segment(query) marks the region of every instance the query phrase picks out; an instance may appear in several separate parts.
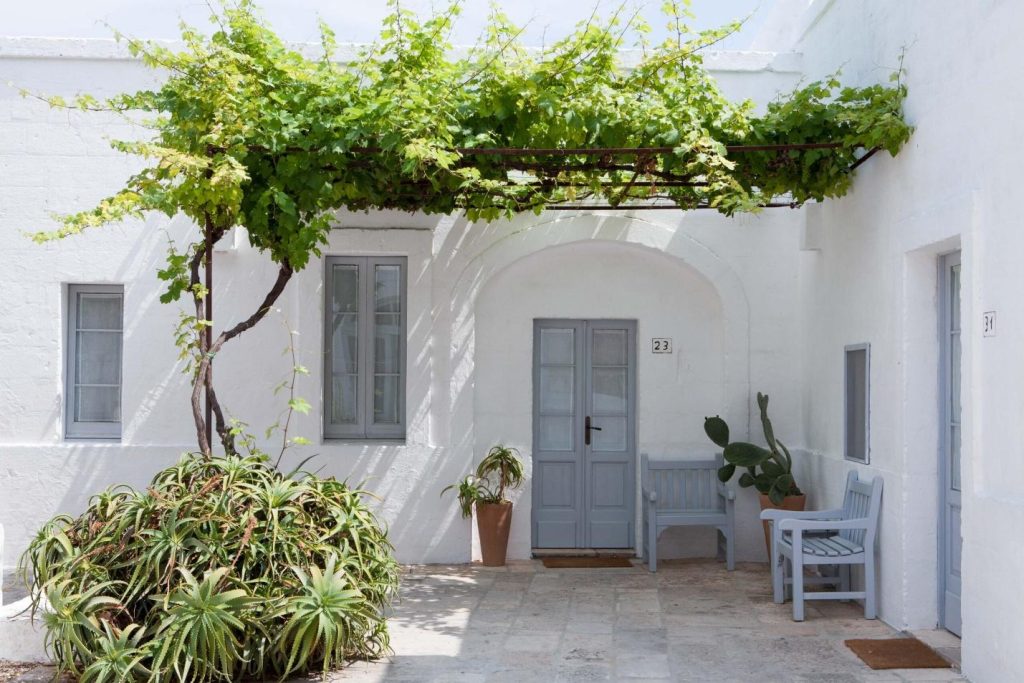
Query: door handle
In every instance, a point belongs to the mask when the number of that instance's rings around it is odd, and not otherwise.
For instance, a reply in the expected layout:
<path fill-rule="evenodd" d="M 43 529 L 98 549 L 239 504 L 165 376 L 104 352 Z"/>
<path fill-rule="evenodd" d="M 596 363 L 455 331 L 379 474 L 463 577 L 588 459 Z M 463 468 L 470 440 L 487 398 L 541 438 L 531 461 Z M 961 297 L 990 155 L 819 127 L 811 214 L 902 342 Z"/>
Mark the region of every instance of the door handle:
<path fill-rule="evenodd" d="M 585 445 L 591 445 L 591 431 L 602 431 L 602 428 L 592 426 L 590 416 L 586 416 L 585 421 Z"/>

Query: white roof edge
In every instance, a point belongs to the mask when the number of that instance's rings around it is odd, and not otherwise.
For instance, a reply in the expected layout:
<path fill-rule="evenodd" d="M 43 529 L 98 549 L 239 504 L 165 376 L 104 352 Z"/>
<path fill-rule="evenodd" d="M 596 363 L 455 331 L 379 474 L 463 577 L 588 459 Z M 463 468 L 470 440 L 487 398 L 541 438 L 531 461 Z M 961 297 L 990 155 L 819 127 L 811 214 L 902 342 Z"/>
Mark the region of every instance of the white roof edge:
<path fill-rule="evenodd" d="M 795 50 L 820 19 L 836 5 L 837 0 L 775 0 L 759 30 L 752 39 L 750 44 L 752 49 L 787 50 Z"/>
<path fill-rule="evenodd" d="M 92 60 L 132 61 L 126 43 L 104 38 L 8 37 L 0 37 L 0 59 L 69 59 Z M 712 72 L 754 72 L 767 71 L 789 73 L 798 73 L 802 71 L 801 54 L 793 52 L 748 51 L 709 51 L 703 53 L 705 66 Z M 348 61 L 355 58 L 363 45 L 347 44 L 338 47 L 337 54 L 339 61 Z M 638 50 L 622 50 L 623 62 L 626 67 L 636 64 L 640 59 L 642 53 Z M 312 43 L 292 44 L 299 51 L 312 56 L 319 54 L 319 46 Z M 180 41 L 153 41 L 172 49 L 184 47 Z M 459 46 L 455 50 L 455 54 L 463 54 L 471 48 Z"/>

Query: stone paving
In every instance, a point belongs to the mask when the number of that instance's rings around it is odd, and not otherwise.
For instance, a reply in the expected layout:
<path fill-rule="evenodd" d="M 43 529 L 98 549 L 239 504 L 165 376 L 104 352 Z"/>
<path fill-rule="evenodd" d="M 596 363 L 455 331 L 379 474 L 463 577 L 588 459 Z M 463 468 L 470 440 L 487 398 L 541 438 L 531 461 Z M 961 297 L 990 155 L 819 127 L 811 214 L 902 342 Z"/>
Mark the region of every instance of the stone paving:
<path fill-rule="evenodd" d="M 495 570 L 469 566 L 411 568 L 404 578 L 400 601 L 390 622 L 394 656 L 376 663 L 358 663 L 333 675 L 332 681 L 455 683 L 594 681 L 781 681 L 834 683 L 965 680 L 954 670 L 871 671 L 842 644 L 845 638 L 893 637 L 897 632 L 880 621 L 865 621 L 858 605 L 833 602 L 808 602 L 806 622 L 791 621 L 791 606 L 772 603 L 767 566 L 741 564 L 730 574 L 720 562 L 667 562 L 653 575 L 637 565 L 630 569 L 550 570 L 531 560 Z"/>

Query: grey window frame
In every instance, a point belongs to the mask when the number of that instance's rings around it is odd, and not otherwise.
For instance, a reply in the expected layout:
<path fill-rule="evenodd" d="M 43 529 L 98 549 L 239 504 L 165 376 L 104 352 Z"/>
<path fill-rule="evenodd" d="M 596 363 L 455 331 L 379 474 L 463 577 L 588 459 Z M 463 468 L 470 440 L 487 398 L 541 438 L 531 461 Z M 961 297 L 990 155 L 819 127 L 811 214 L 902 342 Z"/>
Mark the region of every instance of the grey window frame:
<path fill-rule="evenodd" d="M 406 436 L 407 352 L 407 301 L 408 259 L 404 256 L 327 256 L 325 260 L 323 326 L 323 439 L 328 440 L 404 440 Z M 374 340 L 375 333 L 374 292 L 370 284 L 375 268 L 381 265 L 399 266 L 400 326 L 401 349 L 399 356 L 398 422 L 393 424 L 375 424 L 372 419 L 373 412 Z M 357 266 L 359 282 L 359 321 L 357 357 L 357 389 L 356 422 L 352 424 L 336 424 L 331 422 L 333 353 L 332 336 L 332 308 L 330 298 L 334 292 L 333 271 L 336 265 Z"/>
<path fill-rule="evenodd" d="M 867 465 L 870 461 L 870 434 L 871 356 L 869 343 L 859 343 L 845 346 L 843 370 L 844 375 L 843 388 L 844 392 L 843 415 L 843 443 L 844 459 Z M 853 400 L 851 382 L 851 366 L 850 361 L 851 353 L 864 352 L 864 364 L 862 380 L 864 384 L 863 409 L 864 423 L 862 427 L 850 424 L 850 408 Z M 864 452 L 862 458 L 857 454 L 851 453 L 851 431 L 855 428 L 863 433 Z"/>
<path fill-rule="evenodd" d="M 124 285 L 102 285 L 68 284 L 65 310 L 64 407 L 64 438 L 68 440 L 100 440 L 119 441 L 122 435 L 123 406 L 120 401 L 123 396 L 124 334 Z M 121 362 L 118 377 L 119 406 L 121 410 L 117 422 L 80 421 L 75 419 L 74 407 L 75 395 L 75 378 L 77 374 L 77 360 L 78 302 L 80 294 L 108 296 L 120 299 L 121 305 L 121 324 L 119 337 Z"/>

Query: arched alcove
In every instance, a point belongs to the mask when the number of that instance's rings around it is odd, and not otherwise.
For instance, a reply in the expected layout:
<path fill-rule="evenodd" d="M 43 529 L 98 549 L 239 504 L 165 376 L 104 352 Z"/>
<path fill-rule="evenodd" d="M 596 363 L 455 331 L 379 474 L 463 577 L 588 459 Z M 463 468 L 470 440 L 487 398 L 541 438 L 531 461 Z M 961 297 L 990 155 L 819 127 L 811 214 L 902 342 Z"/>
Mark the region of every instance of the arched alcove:
<path fill-rule="evenodd" d="M 735 423 L 746 424 L 749 389 L 749 313 L 745 295 L 736 274 L 706 246 L 672 228 L 648 221 L 619 216 L 581 216 L 494 231 L 482 244 L 464 243 L 464 249 L 479 248 L 463 265 L 450 290 L 451 337 L 449 346 L 452 450 L 471 449 L 459 459 L 477 457 L 497 441 L 521 446 L 528 455 L 532 438 L 532 321 L 536 318 L 617 318 L 638 321 L 638 448 L 657 454 L 683 448 L 696 453 L 711 453 L 701 428 L 704 414 L 732 409 Z M 527 557 L 530 550 L 530 493 L 523 490 L 516 512 L 509 557 Z M 651 337 L 672 337 L 675 343 L 673 355 L 651 355 Z"/>

